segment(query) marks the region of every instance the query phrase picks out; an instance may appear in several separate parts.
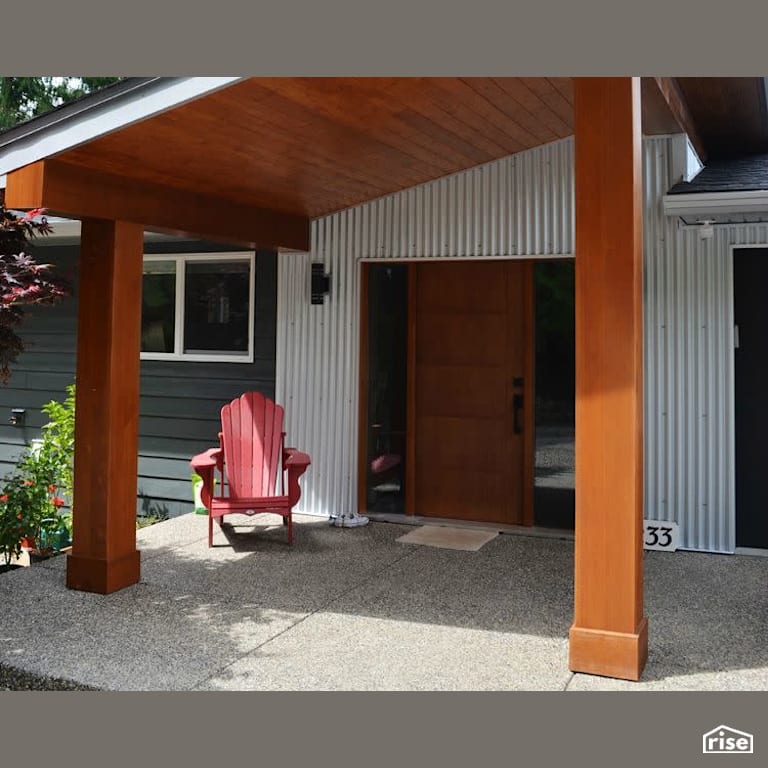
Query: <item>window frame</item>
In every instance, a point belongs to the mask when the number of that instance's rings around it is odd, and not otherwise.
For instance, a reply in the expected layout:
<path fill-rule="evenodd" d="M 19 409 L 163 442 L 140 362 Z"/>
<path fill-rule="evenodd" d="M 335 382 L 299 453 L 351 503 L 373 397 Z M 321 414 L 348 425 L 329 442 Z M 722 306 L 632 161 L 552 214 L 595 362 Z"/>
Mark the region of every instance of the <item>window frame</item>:
<path fill-rule="evenodd" d="M 256 255 L 254 251 L 235 252 L 143 254 L 143 265 L 149 262 L 174 262 L 176 270 L 174 320 L 174 352 L 140 352 L 140 359 L 151 361 L 206 362 L 253 363 L 254 356 L 255 316 L 255 289 Z M 184 339 L 186 263 L 195 262 L 248 262 L 249 268 L 248 349 L 246 354 L 234 354 L 230 352 L 184 353 Z"/>

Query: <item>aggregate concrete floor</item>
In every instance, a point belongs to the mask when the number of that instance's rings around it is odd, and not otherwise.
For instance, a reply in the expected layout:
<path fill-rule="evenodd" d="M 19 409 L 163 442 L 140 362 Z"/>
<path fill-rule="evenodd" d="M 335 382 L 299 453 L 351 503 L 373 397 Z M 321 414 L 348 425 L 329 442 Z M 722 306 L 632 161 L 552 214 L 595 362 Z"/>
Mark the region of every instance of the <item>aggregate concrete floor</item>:
<path fill-rule="evenodd" d="M 216 534 L 214 549 L 206 547 L 206 518 L 190 514 L 138 531 L 143 577 L 139 584 L 106 597 L 65 589 L 63 556 L 0 576 L 0 665 L 35 675 L 57 678 L 105 690 L 626 690 L 768 690 L 768 558 L 686 553 L 646 553 L 646 607 L 650 623 L 650 657 L 641 683 L 631 683 L 570 673 L 567 663 L 567 635 L 572 616 L 572 540 L 502 534 L 474 553 L 398 543 L 407 526 L 379 522 L 357 529 L 338 529 L 314 518 L 296 516 L 295 546 L 289 550 L 278 518 L 263 516 Z"/>

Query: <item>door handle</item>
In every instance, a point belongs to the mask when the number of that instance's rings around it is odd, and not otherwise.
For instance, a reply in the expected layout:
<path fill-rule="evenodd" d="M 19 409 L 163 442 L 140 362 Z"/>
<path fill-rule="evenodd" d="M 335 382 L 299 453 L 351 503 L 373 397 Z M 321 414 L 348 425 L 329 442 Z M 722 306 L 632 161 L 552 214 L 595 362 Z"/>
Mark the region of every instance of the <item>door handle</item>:
<path fill-rule="evenodd" d="M 524 406 L 524 395 L 519 393 L 513 395 L 513 428 L 514 434 L 521 434 L 523 430 L 522 414 Z"/>

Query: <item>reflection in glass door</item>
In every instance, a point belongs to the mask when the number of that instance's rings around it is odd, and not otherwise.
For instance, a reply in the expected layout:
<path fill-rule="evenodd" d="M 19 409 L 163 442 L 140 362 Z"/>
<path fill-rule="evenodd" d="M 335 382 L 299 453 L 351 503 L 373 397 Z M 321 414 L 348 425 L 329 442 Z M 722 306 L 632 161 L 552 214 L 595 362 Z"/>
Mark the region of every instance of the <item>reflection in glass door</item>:
<path fill-rule="evenodd" d="M 368 264 L 368 325 L 366 444 L 366 508 L 369 512 L 405 514 L 407 386 L 407 346 L 408 269 L 406 265 L 390 265 Z"/>
<path fill-rule="evenodd" d="M 566 529 L 574 528 L 575 490 L 575 331 L 574 298 L 574 261 L 563 261 L 538 262 L 535 266 L 536 333 L 535 372 L 535 464 L 534 525 Z"/>

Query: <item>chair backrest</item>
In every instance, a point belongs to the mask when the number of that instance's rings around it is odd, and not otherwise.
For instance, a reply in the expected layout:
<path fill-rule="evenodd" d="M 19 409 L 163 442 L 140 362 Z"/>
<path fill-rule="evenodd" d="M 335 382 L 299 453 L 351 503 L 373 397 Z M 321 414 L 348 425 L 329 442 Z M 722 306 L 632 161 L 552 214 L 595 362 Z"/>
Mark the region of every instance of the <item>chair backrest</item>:
<path fill-rule="evenodd" d="M 249 392 L 221 408 L 222 442 L 229 495 L 234 498 L 261 498 L 275 495 L 276 480 L 282 452 L 284 409 L 258 392 Z"/>

